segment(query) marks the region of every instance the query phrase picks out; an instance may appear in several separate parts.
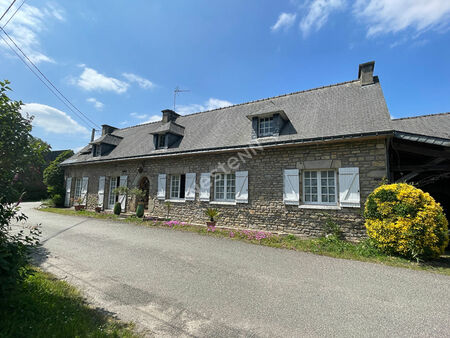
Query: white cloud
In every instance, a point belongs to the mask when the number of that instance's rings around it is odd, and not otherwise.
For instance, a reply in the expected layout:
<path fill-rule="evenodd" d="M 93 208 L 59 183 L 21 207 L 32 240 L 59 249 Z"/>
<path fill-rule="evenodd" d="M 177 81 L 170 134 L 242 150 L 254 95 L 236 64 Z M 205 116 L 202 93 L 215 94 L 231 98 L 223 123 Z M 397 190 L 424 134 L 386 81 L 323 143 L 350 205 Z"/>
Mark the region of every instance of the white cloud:
<path fill-rule="evenodd" d="M 293 13 L 281 13 L 279 16 L 277 21 L 271 28 L 272 31 L 277 31 L 281 29 L 287 30 L 289 28 L 294 24 L 297 15 Z"/>
<path fill-rule="evenodd" d="M 332 12 L 336 10 L 341 9 L 345 6 L 345 0 L 314 0 L 310 1 L 307 7 L 307 14 L 302 18 L 300 22 L 299 27 L 305 37 L 309 35 L 312 30 L 318 31 L 327 21 L 329 16 Z"/>
<path fill-rule="evenodd" d="M 136 82 L 141 88 L 146 89 L 151 89 L 155 87 L 155 85 L 149 80 L 135 74 L 131 73 L 123 73 L 122 75 L 130 82 Z"/>
<path fill-rule="evenodd" d="M 129 84 L 112 77 L 109 77 L 99 73 L 95 70 L 84 65 L 79 65 L 84 68 L 82 73 L 79 78 L 74 81 L 78 86 L 85 90 L 90 91 L 112 91 L 116 93 L 121 94 L 127 91 Z"/>
<path fill-rule="evenodd" d="M 132 118 L 140 120 L 146 120 L 139 123 L 140 124 L 141 124 L 159 121 L 163 118 L 162 117 L 161 115 L 155 115 L 149 116 L 149 114 L 140 114 L 136 112 L 132 112 L 130 115 Z"/>
<path fill-rule="evenodd" d="M 367 36 L 372 36 L 380 34 L 395 33 L 410 28 L 414 29 L 418 33 L 431 29 L 445 28 L 449 24 L 450 16 L 450 0 L 416 0 L 412 1 L 408 0 L 358 0 L 353 7 L 353 14 L 368 25 Z"/>
<path fill-rule="evenodd" d="M 104 106 L 104 104 L 96 99 L 92 97 L 86 100 L 87 102 L 92 103 L 97 110 L 102 110 Z"/>
<path fill-rule="evenodd" d="M 47 29 L 51 20 L 65 21 L 65 12 L 61 8 L 48 4 L 40 8 L 25 4 L 21 8 L 8 24 L 5 29 L 17 44 L 27 55 L 34 63 L 47 62 L 55 62 L 52 58 L 46 55 L 42 50 L 40 40 L 38 34 Z M 2 21 L 3 26 L 21 3 L 16 2 Z M 10 4 L 11 0 L 0 0 L 0 13 L 3 13 Z M 0 47 L 10 54 L 10 49 L 4 41 L 0 39 Z M 13 43 L 6 38 L 9 44 Z"/>
<path fill-rule="evenodd" d="M 231 102 L 214 98 L 210 98 L 210 99 L 202 104 L 198 104 L 182 105 L 178 106 L 176 110 L 178 114 L 185 115 L 190 114 L 192 113 L 215 109 L 229 106 L 233 104 Z"/>
<path fill-rule="evenodd" d="M 88 135 L 89 133 L 88 129 L 79 124 L 63 111 L 47 105 L 36 103 L 27 103 L 22 106 L 22 112 L 27 113 L 34 116 L 33 126 L 43 128 L 46 132 L 58 134 L 79 135 L 79 134 Z"/>

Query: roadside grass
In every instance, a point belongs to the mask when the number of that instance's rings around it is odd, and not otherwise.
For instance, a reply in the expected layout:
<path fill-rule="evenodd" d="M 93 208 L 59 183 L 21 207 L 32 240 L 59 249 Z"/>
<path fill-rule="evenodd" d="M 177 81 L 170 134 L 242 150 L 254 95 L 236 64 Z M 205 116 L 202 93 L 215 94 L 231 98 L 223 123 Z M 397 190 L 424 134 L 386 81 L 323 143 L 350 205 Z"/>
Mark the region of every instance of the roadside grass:
<path fill-rule="evenodd" d="M 438 259 L 430 261 L 416 262 L 397 256 L 391 256 L 384 253 L 375 248 L 368 239 L 355 243 L 342 240 L 333 235 L 326 237 L 316 238 L 312 239 L 302 238 L 292 235 L 274 235 L 268 232 L 256 230 L 242 230 L 218 228 L 207 228 L 206 226 L 194 225 L 176 221 L 169 222 L 155 221 L 145 221 L 134 216 L 125 218 L 121 218 L 113 214 L 103 214 L 85 210 L 79 211 L 75 211 L 70 209 L 50 208 L 41 208 L 40 211 L 49 212 L 66 215 L 79 216 L 111 220 L 147 226 L 172 229 L 197 233 L 203 235 L 219 237 L 243 241 L 249 243 L 285 249 L 307 252 L 331 257 L 377 263 L 397 267 L 407 268 L 417 270 L 423 270 L 443 274 L 450 276 L 450 252 L 448 251 Z"/>
<path fill-rule="evenodd" d="M 27 277 L 23 283 L 5 297 L 0 300 L 0 337 L 139 337 L 133 330 L 132 325 L 119 322 L 110 316 L 88 306 L 76 289 L 65 282 L 56 279 L 51 275 L 35 269 L 31 275 Z"/>

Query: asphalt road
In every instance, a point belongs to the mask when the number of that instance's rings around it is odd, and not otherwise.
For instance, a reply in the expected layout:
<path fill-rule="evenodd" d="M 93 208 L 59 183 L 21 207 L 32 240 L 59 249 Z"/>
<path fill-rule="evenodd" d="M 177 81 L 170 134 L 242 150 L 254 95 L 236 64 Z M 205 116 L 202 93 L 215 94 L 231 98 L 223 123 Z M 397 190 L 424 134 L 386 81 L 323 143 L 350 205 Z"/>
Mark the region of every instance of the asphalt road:
<path fill-rule="evenodd" d="M 22 208 L 29 217 L 28 224 L 42 223 L 43 245 L 48 257 L 42 256 L 39 262 L 43 268 L 79 287 L 91 303 L 116 315 L 121 319 L 134 321 L 151 336 L 229 336 L 276 337 L 342 336 L 349 337 L 372 336 L 432 336 L 441 337 L 450 336 L 450 277 L 431 273 L 326 257 L 310 254 L 247 244 L 241 242 L 164 229 L 155 229 L 129 224 L 52 214 L 33 210 L 37 203 L 24 203 Z"/>

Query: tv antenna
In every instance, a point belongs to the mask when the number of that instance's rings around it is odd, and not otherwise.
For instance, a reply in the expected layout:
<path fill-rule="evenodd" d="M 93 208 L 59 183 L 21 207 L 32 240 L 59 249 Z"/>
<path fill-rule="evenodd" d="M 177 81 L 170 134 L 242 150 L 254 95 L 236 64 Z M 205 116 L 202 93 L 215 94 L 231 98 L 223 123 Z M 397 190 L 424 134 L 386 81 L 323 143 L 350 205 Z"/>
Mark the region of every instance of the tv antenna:
<path fill-rule="evenodd" d="M 174 91 L 174 109 L 172 110 L 176 111 L 176 98 L 179 93 L 184 92 L 188 92 L 191 90 L 183 90 L 178 87 L 180 86 L 177 86 Z"/>

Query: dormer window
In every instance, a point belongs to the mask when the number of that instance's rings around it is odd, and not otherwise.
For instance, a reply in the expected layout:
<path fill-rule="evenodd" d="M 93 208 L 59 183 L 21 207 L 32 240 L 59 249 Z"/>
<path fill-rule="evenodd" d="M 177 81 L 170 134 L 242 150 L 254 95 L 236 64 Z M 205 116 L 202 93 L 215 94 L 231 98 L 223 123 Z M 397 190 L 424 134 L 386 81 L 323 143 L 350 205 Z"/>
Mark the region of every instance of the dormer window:
<path fill-rule="evenodd" d="M 101 156 L 101 144 L 96 145 L 93 147 L 95 147 L 95 151 L 94 156 Z"/>
<path fill-rule="evenodd" d="M 165 147 L 166 134 L 161 134 L 157 135 L 157 148 L 160 149 Z"/>
<path fill-rule="evenodd" d="M 274 127 L 274 119 L 272 115 L 271 117 L 267 117 L 261 118 L 258 119 L 258 136 L 261 137 L 271 136 L 273 135 Z"/>

